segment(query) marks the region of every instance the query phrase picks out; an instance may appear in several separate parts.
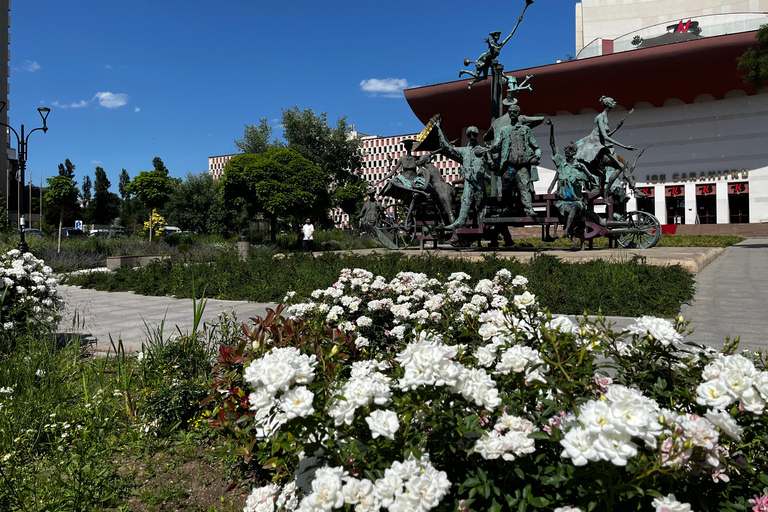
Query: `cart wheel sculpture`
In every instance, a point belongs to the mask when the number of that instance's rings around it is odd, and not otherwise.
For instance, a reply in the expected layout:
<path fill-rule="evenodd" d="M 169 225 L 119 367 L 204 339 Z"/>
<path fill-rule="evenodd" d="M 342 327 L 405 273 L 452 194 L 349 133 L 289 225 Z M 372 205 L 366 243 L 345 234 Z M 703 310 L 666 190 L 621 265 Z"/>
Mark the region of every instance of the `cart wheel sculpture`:
<path fill-rule="evenodd" d="M 648 213 L 640 211 L 629 212 L 622 216 L 621 221 L 627 222 L 631 233 L 621 235 L 617 239 L 618 244 L 624 248 L 636 248 L 645 249 L 653 247 L 657 244 L 661 237 L 661 225 L 656 217 Z"/>
<path fill-rule="evenodd" d="M 379 240 L 387 247 L 394 250 L 401 250 L 411 245 L 416 237 L 416 230 L 415 221 L 412 214 L 407 218 L 399 222 L 395 217 L 387 216 L 383 222 L 381 227 L 376 229 Z"/>

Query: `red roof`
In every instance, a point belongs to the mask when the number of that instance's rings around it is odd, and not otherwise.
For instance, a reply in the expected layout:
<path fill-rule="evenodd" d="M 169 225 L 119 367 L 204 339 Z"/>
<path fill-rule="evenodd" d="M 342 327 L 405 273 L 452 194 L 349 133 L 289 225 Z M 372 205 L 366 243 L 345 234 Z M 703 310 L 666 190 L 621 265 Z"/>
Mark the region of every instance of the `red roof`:
<path fill-rule="evenodd" d="M 534 75 L 530 82 L 533 88 L 533 92 L 521 91 L 517 96 L 523 114 L 531 115 L 540 114 L 555 115 L 559 110 L 577 114 L 584 108 L 601 109 L 599 99 L 601 95 L 612 96 L 622 107 L 631 108 L 636 102 L 647 102 L 659 108 L 668 98 L 676 98 L 690 104 L 698 94 L 710 94 L 721 100 L 727 91 L 739 89 L 755 95 L 755 88 L 744 83 L 736 68 L 736 59 L 750 46 L 756 46 L 755 31 L 751 31 L 694 40 L 530 68 L 511 72 L 520 82 L 526 75 Z M 467 89 L 468 79 L 405 90 L 404 94 L 415 115 L 424 125 L 437 113 L 441 114 L 443 128 L 449 139 L 460 137 L 462 128 L 473 125 L 485 130 L 490 124 L 490 78 Z"/>

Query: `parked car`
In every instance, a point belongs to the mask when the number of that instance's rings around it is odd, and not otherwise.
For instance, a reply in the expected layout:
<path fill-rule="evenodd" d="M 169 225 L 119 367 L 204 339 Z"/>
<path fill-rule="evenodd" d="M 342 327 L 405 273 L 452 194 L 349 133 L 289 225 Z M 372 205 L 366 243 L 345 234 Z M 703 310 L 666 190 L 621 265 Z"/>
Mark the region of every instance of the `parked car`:
<path fill-rule="evenodd" d="M 166 235 L 180 234 L 183 231 L 179 228 L 174 226 L 165 226 L 163 229 L 163 234 Z"/>
<path fill-rule="evenodd" d="M 72 227 L 68 227 L 66 228 L 62 228 L 61 233 L 62 238 L 64 239 L 81 238 L 87 235 L 80 229 Z"/>
<path fill-rule="evenodd" d="M 36 237 L 40 238 L 44 237 L 44 232 L 39 229 L 35 228 L 25 228 L 24 233 L 25 233 L 25 237 Z"/>
<path fill-rule="evenodd" d="M 89 238 L 90 237 L 108 237 L 109 235 L 109 230 L 101 229 L 92 229 L 94 230 L 90 230 Z"/>

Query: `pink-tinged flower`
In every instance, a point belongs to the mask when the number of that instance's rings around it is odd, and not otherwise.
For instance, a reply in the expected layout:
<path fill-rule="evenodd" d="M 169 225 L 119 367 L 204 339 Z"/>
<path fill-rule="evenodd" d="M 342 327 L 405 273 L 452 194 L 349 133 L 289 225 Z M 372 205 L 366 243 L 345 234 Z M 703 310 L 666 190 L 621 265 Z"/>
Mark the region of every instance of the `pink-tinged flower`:
<path fill-rule="evenodd" d="M 613 382 L 611 378 L 606 376 L 601 375 L 596 372 L 592 379 L 598 389 L 599 393 L 605 393 L 612 384 Z"/>
<path fill-rule="evenodd" d="M 755 506 L 751 508 L 755 512 L 768 512 L 768 493 L 761 496 L 755 495 L 754 498 L 748 500 L 750 504 Z"/>

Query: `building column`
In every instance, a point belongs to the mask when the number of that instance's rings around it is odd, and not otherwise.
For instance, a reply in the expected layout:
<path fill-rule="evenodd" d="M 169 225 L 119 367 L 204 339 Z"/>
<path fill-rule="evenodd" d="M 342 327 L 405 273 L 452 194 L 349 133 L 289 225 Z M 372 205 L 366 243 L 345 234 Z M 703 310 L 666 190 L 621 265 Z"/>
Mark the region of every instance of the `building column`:
<path fill-rule="evenodd" d="M 728 182 L 718 182 L 716 185 L 716 207 L 717 211 L 716 216 L 716 220 L 717 224 L 730 224 L 729 213 L 728 188 Z"/>
<path fill-rule="evenodd" d="M 685 224 L 695 224 L 697 211 L 696 210 L 696 187 L 695 183 L 689 183 L 685 185 Z"/>
<path fill-rule="evenodd" d="M 661 224 L 666 224 L 667 222 L 666 201 L 665 188 L 664 184 L 658 184 L 654 186 L 654 200 L 655 210 L 654 214 Z"/>

